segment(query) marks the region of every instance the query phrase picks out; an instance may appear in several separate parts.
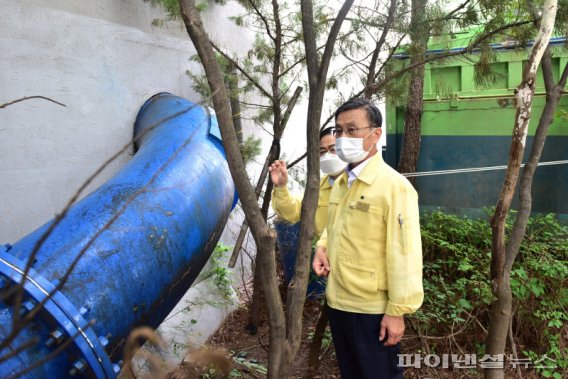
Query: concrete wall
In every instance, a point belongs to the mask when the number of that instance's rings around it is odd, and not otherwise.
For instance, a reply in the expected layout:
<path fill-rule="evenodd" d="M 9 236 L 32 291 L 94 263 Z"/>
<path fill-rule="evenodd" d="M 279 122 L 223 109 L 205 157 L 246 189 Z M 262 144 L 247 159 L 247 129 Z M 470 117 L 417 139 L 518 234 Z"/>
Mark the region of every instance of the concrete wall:
<path fill-rule="evenodd" d="M 200 71 L 200 65 L 188 60 L 195 52 L 184 29 L 179 22 L 169 22 L 161 27 L 152 27 L 152 20 L 167 18 L 160 9 L 142 0 L 0 0 L 4 16 L 0 21 L 0 89 L 0 104 L 27 96 L 42 95 L 62 103 L 65 107 L 40 99 L 28 100 L 0 110 L 0 243 L 12 243 L 34 230 L 58 213 L 81 184 L 106 160 L 131 140 L 133 123 L 139 108 L 147 98 L 158 92 L 166 91 L 194 100 L 200 100 L 193 91 L 185 70 Z M 211 6 L 203 18 L 213 38 L 228 49 L 241 54 L 250 46 L 253 36 L 238 28 L 226 17 L 238 11 L 236 3 L 225 7 Z M 85 194 L 96 188 L 119 170 L 130 157 L 129 150 L 115 161 L 94 181 Z"/>

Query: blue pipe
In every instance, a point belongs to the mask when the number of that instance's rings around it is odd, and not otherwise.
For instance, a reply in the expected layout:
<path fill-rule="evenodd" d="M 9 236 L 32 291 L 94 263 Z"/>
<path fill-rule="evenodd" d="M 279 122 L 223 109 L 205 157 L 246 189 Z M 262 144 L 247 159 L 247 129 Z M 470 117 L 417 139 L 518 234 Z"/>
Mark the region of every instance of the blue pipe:
<path fill-rule="evenodd" d="M 125 167 L 101 187 L 73 206 L 41 246 L 24 282 L 24 300 L 21 309 L 14 309 L 14 297 L 9 290 L 22 281 L 26 265 L 37 242 L 54 221 L 49 222 L 13 245 L 0 250 L 0 342 L 5 344 L 10 334 L 14 311 L 24 315 L 34 309 L 49 293 L 53 294 L 33 319 L 6 348 L 0 351 L 0 377 L 9 377 L 47 357 L 60 346 L 68 345 L 63 352 L 24 375 L 25 378 L 65 378 L 69 377 L 114 378 L 121 368 L 112 361 L 120 359 L 123 345 L 130 330 L 139 325 L 157 327 L 183 296 L 205 264 L 218 241 L 236 199 L 235 191 L 222 145 L 216 118 L 205 109 L 173 95 L 162 93 L 150 98 L 140 110 L 134 127 L 137 152 Z M 40 338 L 31 347 L 3 362 L 1 358 L 34 338 Z M 83 254 L 62 287 L 58 288 L 71 264 L 79 254 Z"/>

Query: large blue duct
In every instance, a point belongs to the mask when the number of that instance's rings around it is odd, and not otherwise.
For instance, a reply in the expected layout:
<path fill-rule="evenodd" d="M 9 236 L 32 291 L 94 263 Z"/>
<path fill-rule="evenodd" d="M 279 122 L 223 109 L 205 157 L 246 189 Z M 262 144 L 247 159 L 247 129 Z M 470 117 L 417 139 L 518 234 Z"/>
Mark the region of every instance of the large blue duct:
<path fill-rule="evenodd" d="M 0 343 L 6 346 L 0 351 L 0 377 L 11 377 L 36 364 L 42 363 L 22 376 L 29 378 L 64 378 L 69 377 L 114 378 L 120 367 L 111 361 L 120 359 L 123 344 L 130 330 L 137 325 L 158 326 L 190 286 L 208 259 L 218 240 L 236 199 L 234 188 L 222 146 L 216 118 L 201 107 L 169 94 L 158 94 L 146 102 L 138 114 L 135 129 L 137 151 L 133 158 L 120 172 L 94 192 L 72 207 L 41 246 L 25 279 L 22 308 L 14 310 L 15 297 L 10 289 L 21 282 L 34 247 L 54 220 L 0 252 Z M 46 298 L 48 294 L 53 294 L 37 314 L 8 345 L 15 311 L 24 316 Z M 79 255 L 81 256 L 63 286 L 59 288 L 68 269 Z M 44 363 L 57 349 L 64 347 L 63 351 Z M 16 354 L 16 350 L 32 341 L 31 346 Z"/>

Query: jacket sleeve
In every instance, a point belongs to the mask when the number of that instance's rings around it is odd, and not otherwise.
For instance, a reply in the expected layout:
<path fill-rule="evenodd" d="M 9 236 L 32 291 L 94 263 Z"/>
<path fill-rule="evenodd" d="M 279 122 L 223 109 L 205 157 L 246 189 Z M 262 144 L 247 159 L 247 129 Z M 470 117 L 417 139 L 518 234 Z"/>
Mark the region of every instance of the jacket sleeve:
<path fill-rule="evenodd" d="M 316 247 L 323 247 L 327 249 L 327 228 L 325 228 L 322 233 L 322 234 L 316 244 Z"/>
<path fill-rule="evenodd" d="M 423 301 L 422 270 L 422 251 L 419 219 L 418 196 L 411 184 L 404 179 L 396 185 L 391 195 L 391 200 L 387 217 L 386 263 L 388 292 L 388 301 L 385 313 L 392 316 L 400 316 L 415 312 L 421 305 Z"/>
<path fill-rule="evenodd" d="M 300 198 L 295 197 L 291 195 L 286 186 L 280 187 L 274 187 L 272 198 L 272 207 L 275 212 L 279 217 L 288 222 L 292 223 L 296 223 L 300 221 L 302 201 Z"/>

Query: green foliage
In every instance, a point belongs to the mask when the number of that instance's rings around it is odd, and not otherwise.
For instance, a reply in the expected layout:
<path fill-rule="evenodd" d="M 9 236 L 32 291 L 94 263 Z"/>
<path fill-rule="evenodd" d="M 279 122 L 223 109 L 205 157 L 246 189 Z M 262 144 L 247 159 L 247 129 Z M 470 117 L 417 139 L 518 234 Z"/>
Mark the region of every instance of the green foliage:
<path fill-rule="evenodd" d="M 241 153 L 243 157 L 243 161 L 247 164 L 256 158 L 261 152 L 261 139 L 253 136 L 248 136 L 243 142 L 241 149 Z"/>
<path fill-rule="evenodd" d="M 426 296 L 422 307 L 415 316 L 423 321 L 434 320 L 441 323 L 462 323 L 467 319 L 473 308 L 484 307 L 490 304 L 492 300 L 492 295 L 488 280 L 489 275 L 488 271 L 491 251 L 491 231 L 487 222 L 459 217 L 438 212 L 434 212 L 422 218 L 422 234 L 424 257 L 424 289 Z"/>
<path fill-rule="evenodd" d="M 155 5 L 161 6 L 167 15 L 169 20 L 177 20 L 181 19 L 181 16 L 179 4 L 179 0 L 144 0 L 145 2 L 149 2 Z M 209 6 L 209 1 L 196 1 L 196 9 L 201 12 L 206 11 Z M 158 26 L 162 26 L 164 20 L 157 19 L 152 22 L 153 25 Z M 213 0 L 214 3 L 222 5 L 226 5 L 226 0 Z"/>
<path fill-rule="evenodd" d="M 245 367 L 249 372 L 256 373 L 262 375 L 266 375 L 268 371 L 267 367 L 259 363 L 256 359 L 253 358 L 247 359 L 248 353 L 247 351 L 241 351 L 237 353 L 233 353 L 233 361 L 239 366 Z M 243 377 L 239 370 L 234 369 L 230 375 L 231 378 L 236 377 Z"/>
<path fill-rule="evenodd" d="M 232 299 L 234 292 L 232 285 L 231 270 L 226 267 L 226 253 L 232 248 L 219 242 L 216 246 L 210 260 L 212 267 L 209 273 L 213 278 L 213 282 L 219 293 L 223 296 L 223 300 L 227 302 L 232 302 Z"/>
<path fill-rule="evenodd" d="M 332 339 L 331 330 L 327 327 L 324 332 L 323 337 L 322 335 L 321 345 L 320 349 L 325 349 L 331 345 L 332 341 Z M 310 331 L 307 336 L 309 341 L 313 341 L 313 340 L 315 333 L 314 331 Z"/>
<path fill-rule="evenodd" d="M 181 15 L 179 5 L 179 0 L 144 0 L 145 2 L 149 2 L 154 5 L 158 5 L 162 7 L 162 8 L 168 16 L 169 20 L 173 20 L 180 19 Z M 160 21 L 164 20 L 153 20 L 153 24 L 155 23 L 160 24 Z M 160 26 L 159 24 L 155 26 Z"/>
<path fill-rule="evenodd" d="M 472 328 L 474 317 L 482 324 L 487 325 L 490 306 L 494 298 L 490 290 L 489 271 L 491 252 L 491 230 L 488 221 L 457 217 L 437 211 L 424 215 L 421 221 L 424 258 L 424 283 L 425 297 L 423 307 L 411 317 L 420 321 L 417 325 L 427 325 L 429 334 L 444 334 L 452 328 Z M 522 354 L 536 362 L 546 357 L 554 361 L 557 368 L 540 369 L 541 375 L 557 376 L 568 367 L 568 358 L 562 350 L 562 332 L 568 320 L 568 235 L 568 227 L 560 223 L 554 215 L 538 215 L 530 218 L 525 236 L 511 274 L 510 282 L 514 300 L 514 312 L 513 327 L 515 340 L 519 346 L 523 346 Z M 473 337 L 471 351 L 483 343 L 481 337 L 471 330 Z M 511 231 L 513 219 L 509 216 L 506 230 Z"/>
<path fill-rule="evenodd" d="M 237 98 L 241 95 L 239 94 L 248 92 L 253 88 L 247 87 L 238 88 L 238 76 L 235 74 L 230 62 L 220 54 L 216 52 L 216 59 L 223 74 L 223 79 L 226 85 L 226 90 L 231 98 Z M 195 74 L 191 71 L 187 69 L 186 73 L 193 83 L 192 88 L 205 99 L 207 99 L 207 103 L 212 106 L 211 93 L 206 76 L 201 74 Z M 201 63 L 199 56 L 196 54 L 189 59 L 193 62 Z"/>

